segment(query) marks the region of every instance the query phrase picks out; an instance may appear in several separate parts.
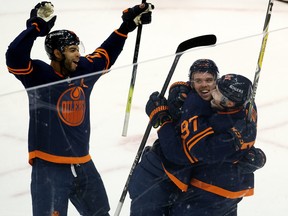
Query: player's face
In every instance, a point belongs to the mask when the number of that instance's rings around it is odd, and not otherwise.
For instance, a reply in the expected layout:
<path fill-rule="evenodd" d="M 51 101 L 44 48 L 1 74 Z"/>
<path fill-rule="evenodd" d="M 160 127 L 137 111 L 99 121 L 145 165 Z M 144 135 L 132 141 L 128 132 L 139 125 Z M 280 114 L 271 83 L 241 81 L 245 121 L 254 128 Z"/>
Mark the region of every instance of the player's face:
<path fill-rule="evenodd" d="M 209 73 L 198 72 L 194 72 L 192 77 L 191 82 L 192 86 L 199 95 L 203 100 L 210 101 L 212 98 L 211 92 L 216 86 L 216 81 L 213 75 Z"/>
<path fill-rule="evenodd" d="M 235 103 L 231 101 L 226 97 L 219 91 L 218 86 L 216 86 L 216 88 L 210 93 L 212 94 L 211 107 L 215 108 L 216 109 L 223 110 L 225 108 L 233 108 L 235 104 Z"/>
<path fill-rule="evenodd" d="M 75 71 L 78 65 L 79 59 L 80 57 L 79 46 L 75 45 L 73 45 L 65 47 L 63 54 L 65 55 L 65 59 L 64 64 L 65 70 L 71 72 Z"/>

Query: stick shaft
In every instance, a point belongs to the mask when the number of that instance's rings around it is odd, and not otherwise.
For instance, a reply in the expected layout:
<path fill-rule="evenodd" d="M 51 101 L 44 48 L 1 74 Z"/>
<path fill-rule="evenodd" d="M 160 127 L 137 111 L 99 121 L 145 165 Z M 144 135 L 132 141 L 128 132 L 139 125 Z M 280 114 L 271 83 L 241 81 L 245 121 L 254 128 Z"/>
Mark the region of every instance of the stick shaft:
<path fill-rule="evenodd" d="M 248 120 L 251 121 L 253 108 L 253 105 L 255 101 L 255 98 L 258 85 L 260 76 L 260 72 L 261 72 L 264 55 L 269 33 L 268 30 L 271 17 L 273 4 L 274 0 L 269 0 L 266 14 L 265 19 L 263 30 L 263 36 L 260 50 L 258 58 L 257 65 L 254 77 L 253 86 L 250 102 L 248 113 Z"/>
<path fill-rule="evenodd" d="M 129 122 L 133 96 L 135 83 L 136 81 L 137 70 L 138 66 L 137 61 L 138 63 L 138 58 L 140 46 L 141 37 L 142 33 L 142 24 L 140 24 L 137 29 L 137 33 L 135 45 L 133 60 L 133 68 L 132 73 L 129 90 L 128 93 L 128 97 L 126 105 L 125 115 L 123 128 L 122 132 L 122 136 L 127 136 L 128 126 Z M 142 3 L 145 3 L 146 1 L 147 0 L 142 0 Z"/>
<path fill-rule="evenodd" d="M 167 77 L 161 90 L 160 95 L 164 96 L 170 81 L 177 65 L 179 60 L 183 53 L 185 51 L 191 48 L 202 46 L 207 46 L 215 44 L 217 39 L 215 35 L 205 35 L 193 38 L 192 38 L 181 43 L 177 48 L 175 57 Z M 135 168 L 139 161 L 151 131 L 152 127 L 152 126 L 149 121 L 146 129 L 134 160 L 127 179 L 123 190 L 116 210 L 114 216 L 119 216 L 121 210 L 127 194 L 128 190 L 128 186 L 132 175 Z"/>

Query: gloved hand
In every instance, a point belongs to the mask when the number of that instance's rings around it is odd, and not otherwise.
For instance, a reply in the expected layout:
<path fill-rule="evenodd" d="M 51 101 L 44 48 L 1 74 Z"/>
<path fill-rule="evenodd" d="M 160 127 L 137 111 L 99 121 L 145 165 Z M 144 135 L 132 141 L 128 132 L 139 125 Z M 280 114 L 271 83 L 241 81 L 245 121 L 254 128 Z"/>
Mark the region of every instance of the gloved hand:
<path fill-rule="evenodd" d="M 235 124 L 229 131 L 229 132 L 232 136 L 235 142 L 235 146 L 237 151 L 241 149 L 245 149 L 249 148 L 254 145 L 257 133 L 257 129 L 256 125 L 252 120 L 252 122 L 242 119 L 244 120 L 238 120 Z"/>
<path fill-rule="evenodd" d="M 192 90 L 191 89 L 190 85 L 186 82 L 179 81 L 181 82 L 176 82 L 171 85 L 169 89 L 169 93 L 167 102 L 168 104 L 169 112 L 173 120 L 179 120 L 181 116 L 182 112 L 182 107 L 184 102 L 187 97 L 188 93 Z"/>
<path fill-rule="evenodd" d="M 251 147 L 251 148 L 244 157 L 239 160 L 238 163 L 239 168 L 241 173 L 246 174 L 255 172 L 258 169 L 262 168 L 266 163 L 266 156 L 264 152 L 260 149 L 259 148 Z"/>
<path fill-rule="evenodd" d="M 26 24 L 27 28 L 31 26 L 32 25 L 34 25 L 39 33 L 39 36 L 46 36 L 50 31 L 54 25 L 56 20 L 57 15 L 53 15 L 54 11 L 54 7 L 52 3 L 51 2 L 43 1 L 39 3 L 31 10 L 30 14 L 30 18 L 27 20 Z"/>
<path fill-rule="evenodd" d="M 151 125 L 155 128 L 156 128 L 162 125 L 164 122 L 172 120 L 168 111 L 167 101 L 165 97 L 159 97 L 159 92 L 155 92 L 151 94 L 149 99 L 146 105 L 146 114 L 149 116 Z"/>
<path fill-rule="evenodd" d="M 123 22 L 119 29 L 122 33 L 126 34 L 132 31 L 140 24 L 147 24 L 151 23 L 151 18 L 152 12 L 150 12 L 154 9 L 154 5 L 153 5 L 150 3 L 142 3 L 142 4 L 134 6 L 134 7 L 126 9 L 123 11 L 122 18 Z"/>

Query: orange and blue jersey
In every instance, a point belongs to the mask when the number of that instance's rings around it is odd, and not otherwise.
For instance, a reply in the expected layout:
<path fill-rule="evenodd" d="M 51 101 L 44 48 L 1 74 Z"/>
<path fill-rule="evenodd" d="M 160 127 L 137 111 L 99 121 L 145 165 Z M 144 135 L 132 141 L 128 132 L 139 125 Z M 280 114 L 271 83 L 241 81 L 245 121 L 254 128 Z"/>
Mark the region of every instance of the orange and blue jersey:
<path fill-rule="evenodd" d="M 10 44 L 6 53 L 6 62 L 9 72 L 15 75 L 22 83 L 27 91 L 29 102 L 29 135 L 28 139 L 29 157 L 29 163 L 32 164 L 34 158 L 40 158 L 44 160 L 56 163 L 71 164 L 76 164 L 88 162 L 91 158 L 89 154 L 90 124 L 90 94 L 95 83 L 115 62 L 122 50 L 127 37 L 116 30 L 91 54 L 80 58 L 77 69 L 73 72 L 69 78 L 65 78 L 48 64 L 40 60 L 31 59 L 30 55 L 33 44 L 37 37 L 38 33 L 33 25 L 25 30 Z"/>
<path fill-rule="evenodd" d="M 184 103 L 183 108 L 184 112 L 180 121 L 175 126 L 175 123 L 165 123 L 158 131 L 158 135 L 161 147 L 163 167 L 166 173 L 173 182 L 183 191 L 187 191 L 189 187 L 196 187 L 223 197 L 233 199 L 251 195 L 253 194 L 254 182 L 254 173 L 242 174 L 239 170 L 237 163 L 253 144 L 255 140 L 245 146 L 248 148 L 237 150 L 234 141 L 228 130 L 231 129 L 238 119 L 245 119 L 246 111 L 243 107 L 233 112 L 216 112 L 211 107 L 209 102 L 205 101 L 196 93 L 191 91 Z M 174 129 L 180 126 L 180 133 Z"/>

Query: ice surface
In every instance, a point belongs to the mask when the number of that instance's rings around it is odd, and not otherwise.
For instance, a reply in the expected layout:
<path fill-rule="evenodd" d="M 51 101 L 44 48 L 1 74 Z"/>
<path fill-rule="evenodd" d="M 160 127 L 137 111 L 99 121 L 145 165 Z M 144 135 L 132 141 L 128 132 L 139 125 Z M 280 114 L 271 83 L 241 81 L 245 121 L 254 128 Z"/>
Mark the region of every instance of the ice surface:
<path fill-rule="evenodd" d="M 137 76 L 127 137 L 121 136 L 132 69 L 132 63 L 136 31 L 130 34 L 123 52 L 110 73 L 102 77 L 95 86 L 91 99 L 91 124 L 92 128 L 91 141 L 91 154 L 106 186 L 111 206 L 111 215 L 114 213 L 130 169 L 148 122 L 144 109 L 146 101 L 151 92 L 161 89 L 174 58 L 174 53 L 179 43 L 187 39 L 203 34 L 216 34 L 218 38 L 217 46 L 204 49 L 197 49 L 186 53 L 182 56 L 171 81 L 186 80 L 189 67 L 194 60 L 204 57 L 213 59 L 219 67 L 221 74 L 230 73 L 240 73 L 253 80 L 262 39 L 262 32 L 268 1 L 260 0 L 159 0 L 154 2 L 155 6 L 152 24 L 143 27 Z M 286 186 L 288 179 L 287 169 L 288 147 L 286 133 L 288 129 L 288 93 L 285 87 L 288 68 L 287 59 L 288 41 L 288 4 L 275 1 L 269 28 L 270 32 L 265 54 L 256 98 L 259 114 L 258 134 L 256 146 L 261 147 L 267 154 L 267 163 L 264 168 L 256 172 L 255 195 L 244 199 L 239 206 L 239 215 L 266 216 L 270 215 L 287 216 L 288 190 Z M 20 82 L 7 72 L 5 61 L 5 53 L 8 45 L 24 28 L 31 9 L 38 1 L 1 0 L 0 17 L 1 34 L 0 51 L 1 55 L 0 70 L 0 111 L 1 115 L 0 128 L 1 157 L 0 170 L 0 214 L 10 216 L 31 215 L 31 204 L 29 188 L 31 167 L 27 164 L 27 138 L 28 108 L 27 97 Z M 69 29 L 75 31 L 84 43 L 87 53 L 92 52 L 121 22 L 121 11 L 140 2 L 132 0 L 121 1 L 111 0 L 54 0 L 55 11 L 58 16 L 54 29 Z M 43 45 L 44 38 L 37 38 L 31 57 L 48 61 Z M 121 215 L 129 215 L 129 196 L 127 195 Z M 151 144 L 156 137 L 156 131 L 152 129 L 147 145 Z M 72 205 L 69 206 L 69 216 L 79 215 Z"/>

